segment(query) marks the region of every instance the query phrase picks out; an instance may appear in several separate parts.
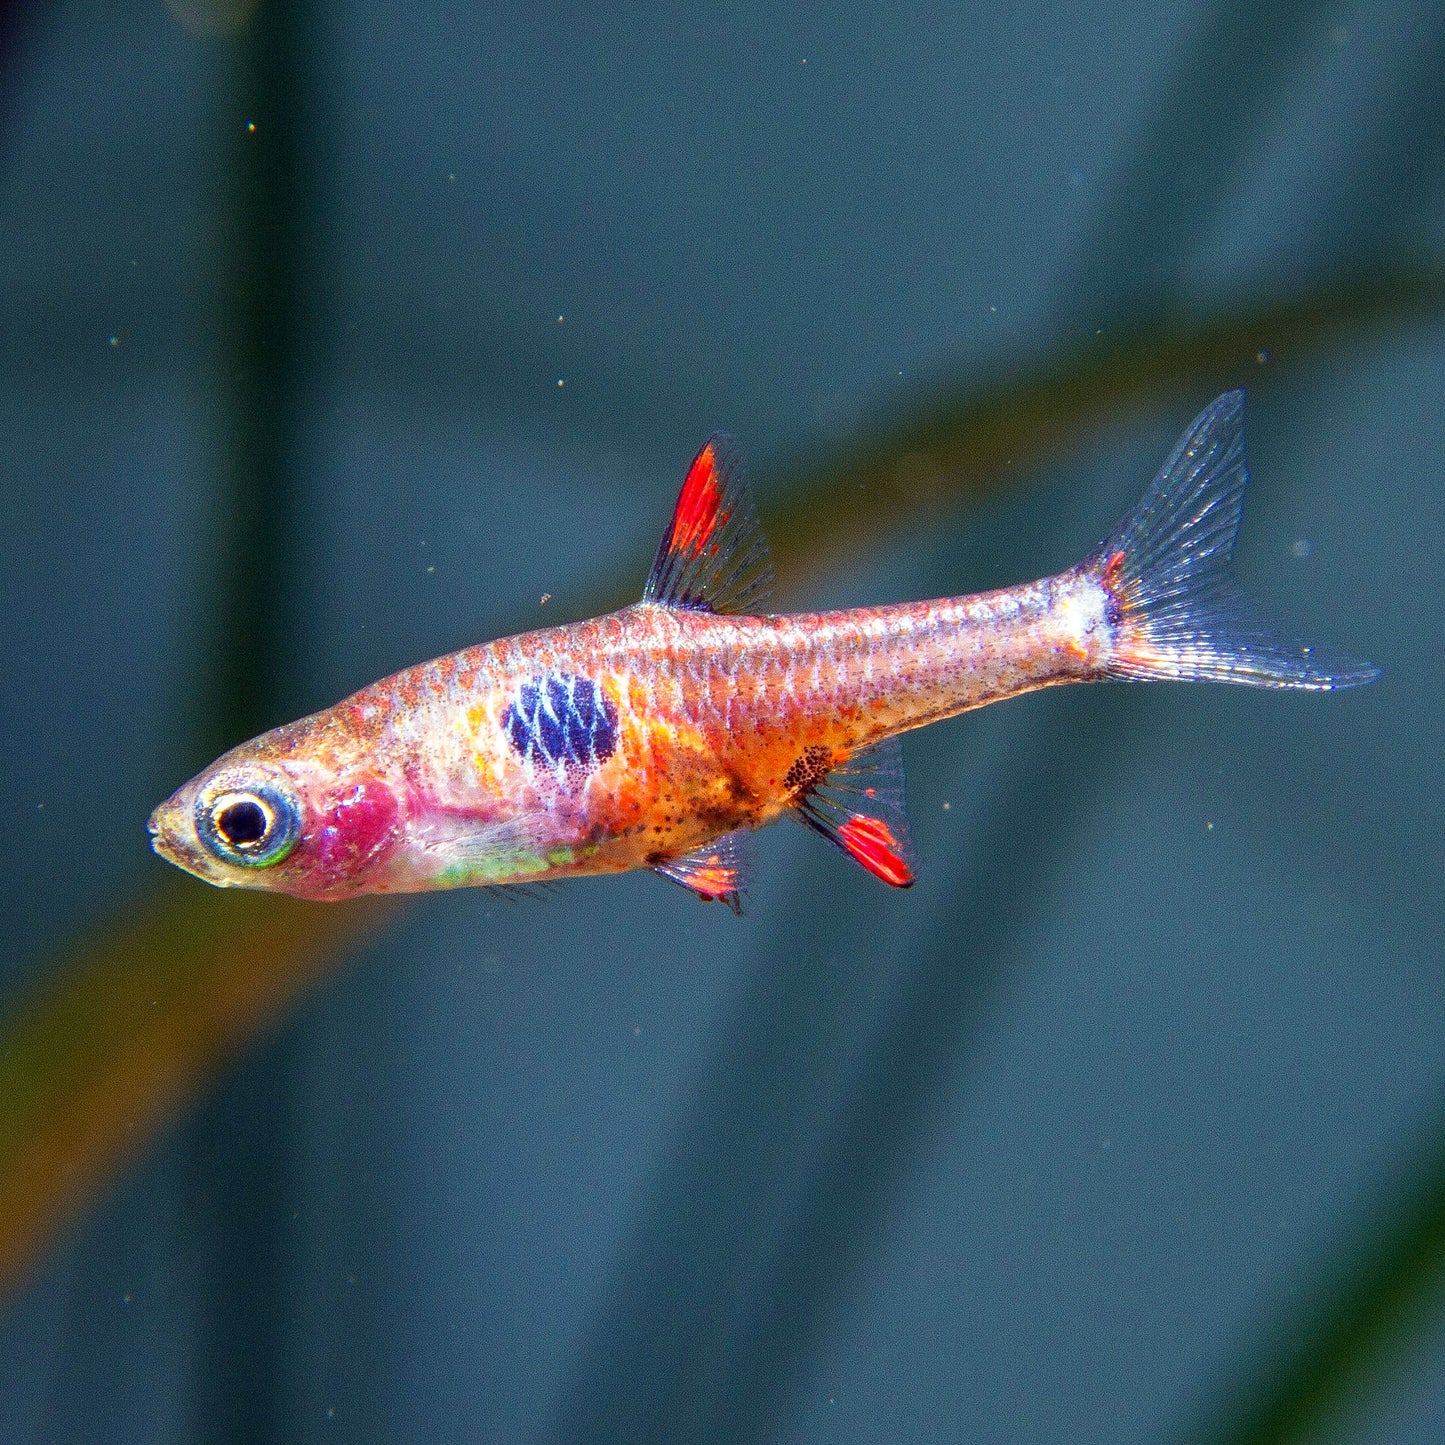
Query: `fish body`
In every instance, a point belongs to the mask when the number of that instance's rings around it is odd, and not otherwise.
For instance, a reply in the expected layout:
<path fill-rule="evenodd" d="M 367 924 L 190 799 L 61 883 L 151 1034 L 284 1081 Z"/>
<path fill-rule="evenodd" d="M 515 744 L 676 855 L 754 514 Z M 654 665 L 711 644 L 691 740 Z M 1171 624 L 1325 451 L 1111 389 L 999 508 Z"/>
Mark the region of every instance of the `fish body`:
<path fill-rule="evenodd" d="M 885 882 L 904 887 L 914 880 L 897 737 L 908 730 L 1040 687 L 1114 677 L 1218 680 L 1323 690 L 1368 681 L 1375 669 L 1291 643 L 1257 620 L 1231 585 L 1228 567 L 1243 494 L 1242 394 L 1229 393 L 1198 417 L 1140 504 L 1084 562 L 1056 576 L 983 594 L 842 611 L 774 616 L 753 613 L 772 576 L 740 467 L 724 437 L 711 438 L 689 470 L 641 602 L 609 615 L 474 646 L 380 680 L 331 708 L 234 748 L 157 808 L 150 822 L 156 851 L 211 883 L 268 888 L 316 899 L 476 885 L 514 886 L 571 876 L 649 869 L 737 909 L 746 879 L 742 839 L 786 814 L 808 824 Z"/>

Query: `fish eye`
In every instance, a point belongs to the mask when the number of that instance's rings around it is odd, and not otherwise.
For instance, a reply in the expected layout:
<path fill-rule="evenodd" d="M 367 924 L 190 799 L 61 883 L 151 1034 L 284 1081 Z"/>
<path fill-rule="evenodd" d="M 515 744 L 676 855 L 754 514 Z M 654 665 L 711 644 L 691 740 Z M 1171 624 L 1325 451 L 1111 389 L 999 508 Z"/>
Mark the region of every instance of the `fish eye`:
<path fill-rule="evenodd" d="M 197 835 L 209 850 L 224 862 L 260 868 L 278 863 L 293 849 L 300 830 L 299 802 L 283 787 L 271 781 L 240 786 L 219 781 L 198 798 L 196 809 Z"/>
<path fill-rule="evenodd" d="M 217 832 L 231 847 L 242 848 L 261 843 L 274 824 L 266 805 L 254 798 L 242 797 L 213 807 L 213 821 Z"/>

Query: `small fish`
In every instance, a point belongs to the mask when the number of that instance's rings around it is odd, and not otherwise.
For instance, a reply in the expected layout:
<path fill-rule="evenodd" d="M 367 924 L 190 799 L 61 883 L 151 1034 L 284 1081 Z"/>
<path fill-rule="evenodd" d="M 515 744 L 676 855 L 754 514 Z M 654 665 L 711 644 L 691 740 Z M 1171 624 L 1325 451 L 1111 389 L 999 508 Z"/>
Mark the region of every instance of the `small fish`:
<path fill-rule="evenodd" d="M 809 826 L 886 884 L 907 888 L 914 880 L 898 736 L 907 731 L 1039 687 L 1112 678 L 1225 682 L 1324 691 L 1372 681 L 1376 668 L 1295 643 L 1258 619 L 1230 578 L 1245 481 L 1242 391 L 1222 395 L 1193 422 L 1136 509 L 1079 565 L 1047 579 L 971 596 L 815 614 L 757 615 L 773 573 L 742 472 L 727 437 L 712 437 L 690 467 L 640 602 L 610 615 L 478 645 L 377 681 L 341 703 L 234 748 L 160 804 L 148 822 L 156 852 L 208 882 L 324 899 L 469 886 L 507 886 L 646 868 L 740 912 L 746 835 L 786 814 Z"/>

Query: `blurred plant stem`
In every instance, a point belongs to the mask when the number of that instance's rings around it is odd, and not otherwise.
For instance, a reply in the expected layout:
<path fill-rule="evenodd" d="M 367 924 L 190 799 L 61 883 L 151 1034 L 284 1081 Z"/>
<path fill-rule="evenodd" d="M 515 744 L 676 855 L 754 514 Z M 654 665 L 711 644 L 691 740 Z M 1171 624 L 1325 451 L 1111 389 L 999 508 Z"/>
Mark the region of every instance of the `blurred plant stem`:
<path fill-rule="evenodd" d="M 206 741 L 196 751 L 210 755 L 263 729 L 287 685 L 295 570 L 290 559 L 298 537 L 296 454 L 300 425 L 303 339 L 316 332 L 307 282 L 315 201 L 303 173 L 307 116 L 302 80 L 306 6 L 267 6 L 234 48 L 225 109 L 231 149 L 221 204 L 217 387 L 225 402 L 209 555 L 216 559 L 217 574 L 207 599 L 213 608 L 204 655 L 208 673 L 197 700 L 203 711 L 194 722 Z"/>
<path fill-rule="evenodd" d="M 204 599 L 213 609 L 200 686 L 190 690 L 198 737 L 191 755 L 213 756 L 295 708 L 287 702 L 298 675 L 294 551 L 300 546 L 303 481 L 297 456 L 302 427 L 308 340 L 322 333 L 315 314 L 318 208 L 325 193 L 320 165 L 314 79 L 321 71 L 315 6 L 295 0 L 255 8 L 222 51 L 226 67 L 216 100 L 231 153 L 218 173 L 217 334 L 221 341 L 213 387 L 223 403 L 209 547 L 215 581 Z M 283 1042 L 203 1098 L 179 1139 L 188 1177 L 207 1188 L 201 1267 L 205 1276 L 190 1331 L 199 1358 L 227 1363 L 196 1373 L 184 1433 L 222 1445 L 273 1437 L 283 1429 L 277 1410 L 285 1376 L 285 1347 L 277 1331 L 288 1283 L 282 1253 L 273 1247 L 273 1220 L 294 1192 L 297 1156 L 293 1063 Z M 255 953 L 262 970 L 277 952 L 275 984 L 299 987 L 321 946 L 336 947 L 310 918 L 302 926 L 280 912 L 256 925 L 268 945 Z M 233 974 L 215 978 L 224 1002 Z M 255 1029 L 237 1012 L 233 1033 Z M 197 1006 L 179 992 L 179 1008 Z"/>
<path fill-rule="evenodd" d="M 1276 295 L 1254 307 L 1200 317 L 1161 307 L 1126 329 L 1103 328 L 1081 346 L 991 370 L 987 379 L 965 378 L 936 388 L 934 399 L 899 417 L 884 418 L 860 441 L 768 486 L 781 505 L 759 498 L 782 577 L 829 566 L 838 547 L 857 544 L 935 510 L 979 501 L 1014 484 L 1039 458 L 1067 451 L 1097 425 L 1178 400 L 1179 424 L 1217 393 L 1252 381 L 1372 327 L 1445 313 L 1445 270 L 1380 267 L 1325 283 L 1287 300 Z"/>
<path fill-rule="evenodd" d="M 104 1184 L 308 983 L 391 915 L 395 907 L 304 905 L 266 895 L 222 892 L 176 876 L 54 962 L 48 980 L 0 1028 L 0 1289 L 12 1290 L 48 1241 Z M 976 502 L 1107 419 L 1185 391 L 1187 412 L 1216 390 L 1256 373 L 1262 354 L 1283 362 L 1387 324 L 1445 316 L 1445 272 L 1427 268 L 1370 271 L 1255 310 L 1192 320 L 1161 314 L 1129 331 L 1100 333 L 1073 355 L 1052 354 L 1005 369 L 987 383 L 938 390 L 935 403 L 882 423 L 857 446 L 796 472 L 766 518 L 781 561 L 815 568 L 929 510 Z M 1251 1418 L 1283 1421 L 1286 1397 L 1309 1398 L 1314 1413 L 1375 1362 L 1404 1301 L 1420 1298 L 1439 1283 L 1439 1232 L 1445 1213 L 1445 1161 L 1421 1186 L 1425 1205 L 1385 1231 L 1386 1257 L 1353 1286 L 1362 1292 L 1321 1347 L 1268 1387 L 1268 1399 Z M 1230 1441 L 1297 1438 L 1283 1434 L 1221 1434 Z"/>

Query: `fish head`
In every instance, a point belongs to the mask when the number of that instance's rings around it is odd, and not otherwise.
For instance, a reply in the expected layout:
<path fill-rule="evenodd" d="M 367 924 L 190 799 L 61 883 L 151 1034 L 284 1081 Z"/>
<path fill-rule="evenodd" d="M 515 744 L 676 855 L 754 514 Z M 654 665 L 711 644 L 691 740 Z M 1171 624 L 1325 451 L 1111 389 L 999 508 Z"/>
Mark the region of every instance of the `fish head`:
<path fill-rule="evenodd" d="M 405 824 L 404 788 L 378 772 L 362 751 L 341 748 L 308 721 L 283 727 L 230 751 L 178 789 L 153 811 L 148 823 L 153 851 L 177 866 L 214 885 L 265 890 L 316 899 L 336 899 L 387 889 Z"/>

